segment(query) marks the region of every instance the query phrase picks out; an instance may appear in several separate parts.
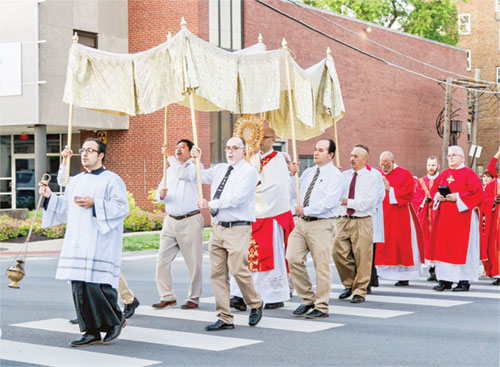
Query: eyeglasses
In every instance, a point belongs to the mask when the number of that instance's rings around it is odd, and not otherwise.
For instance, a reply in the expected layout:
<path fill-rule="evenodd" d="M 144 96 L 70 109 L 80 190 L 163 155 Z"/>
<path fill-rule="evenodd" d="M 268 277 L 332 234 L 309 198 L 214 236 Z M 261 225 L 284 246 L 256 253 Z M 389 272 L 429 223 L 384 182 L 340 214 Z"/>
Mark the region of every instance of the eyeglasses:
<path fill-rule="evenodd" d="M 456 154 L 449 154 L 447 157 L 449 158 L 461 156 L 462 155 Z"/>
<path fill-rule="evenodd" d="M 273 136 L 263 136 L 264 139 L 273 138 L 275 137 Z"/>
<path fill-rule="evenodd" d="M 225 149 L 226 152 L 232 152 L 240 149 L 244 149 L 245 148 L 233 146 L 233 147 L 226 146 Z"/>
<path fill-rule="evenodd" d="M 95 152 L 98 152 L 98 150 L 91 148 L 80 148 L 79 151 L 80 154 L 87 153 L 87 154 L 91 154 Z"/>

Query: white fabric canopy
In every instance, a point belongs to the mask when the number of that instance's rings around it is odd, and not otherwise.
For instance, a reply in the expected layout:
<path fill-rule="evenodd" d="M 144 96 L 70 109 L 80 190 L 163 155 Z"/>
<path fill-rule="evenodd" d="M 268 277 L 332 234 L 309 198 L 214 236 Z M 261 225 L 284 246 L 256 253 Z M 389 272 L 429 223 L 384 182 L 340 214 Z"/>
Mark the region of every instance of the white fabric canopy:
<path fill-rule="evenodd" d="M 131 116 L 154 112 L 173 103 L 189 106 L 188 90 L 194 90 L 194 108 L 200 111 L 218 111 L 225 110 L 235 113 L 264 113 L 269 123 L 281 138 L 291 138 L 290 119 L 285 63 L 288 58 L 290 67 L 296 138 L 302 140 L 319 135 L 336 120 L 340 119 L 345 111 L 333 59 L 330 55 L 305 71 L 291 58 L 289 52 L 283 49 L 268 51 L 262 42 L 236 52 L 230 52 L 219 48 L 199 38 L 184 28 L 169 40 L 149 50 L 134 54 L 113 54 L 74 43 L 69 52 L 69 60 L 63 102 L 77 106 L 114 114 Z"/>

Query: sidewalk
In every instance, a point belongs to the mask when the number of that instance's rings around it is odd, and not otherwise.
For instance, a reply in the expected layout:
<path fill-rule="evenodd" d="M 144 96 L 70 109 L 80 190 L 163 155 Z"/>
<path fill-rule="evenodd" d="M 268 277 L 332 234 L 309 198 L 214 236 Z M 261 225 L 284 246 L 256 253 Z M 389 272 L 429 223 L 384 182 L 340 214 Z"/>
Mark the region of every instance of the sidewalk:
<path fill-rule="evenodd" d="M 53 239 L 55 240 L 35 241 L 31 242 L 27 244 L 27 255 L 40 255 L 59 254 L 61 250 L 63 242 L 63 239 Z M 23 250 L 26 243 L 0 242 L 0 256 L 11 256 L 16 255 Z M 153 234 L 160 233 L 160 231 L 152 231 L 148 232 L 134 232 L 124 233 L 124 237 L 148 234 Z"/>

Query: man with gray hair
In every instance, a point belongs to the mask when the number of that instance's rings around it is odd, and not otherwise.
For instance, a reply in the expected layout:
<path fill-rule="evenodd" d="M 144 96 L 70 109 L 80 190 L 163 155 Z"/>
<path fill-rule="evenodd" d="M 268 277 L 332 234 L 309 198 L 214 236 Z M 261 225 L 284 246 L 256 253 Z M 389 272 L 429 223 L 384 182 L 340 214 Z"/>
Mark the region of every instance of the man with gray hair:
<path fill-rule="evenodd" d="M 451 288 L 454 281 L 459 283 L 452 291 L 468 291 L 470 287 L 469 281 L 478 279 L 480 226 L 477 208 L 482 202 L 483 194 L 481 182 L 475 172 L 465 166 L 465 154 L 460 146 L 449 146 L 448 151 L 448 162 L 449 168 L 443 171 L 438 177 L 431 190 L 431 195 L 434 199 L 435 220 L 431 232 L 429 247 L 426 257 L 429 261 L 436 262 L 435 272 L 439 283 L 433 289 L 440 291 Z"/>

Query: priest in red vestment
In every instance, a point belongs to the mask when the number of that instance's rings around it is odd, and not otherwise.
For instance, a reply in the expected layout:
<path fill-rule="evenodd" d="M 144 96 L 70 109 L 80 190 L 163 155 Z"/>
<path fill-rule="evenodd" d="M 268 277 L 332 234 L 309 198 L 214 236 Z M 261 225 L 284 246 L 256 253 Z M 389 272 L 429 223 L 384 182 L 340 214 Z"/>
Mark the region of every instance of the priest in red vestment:
<path fill-rule="evenodd" d="M 294 225 L 289 196 L 289 171 L 284 155 L 272 149 L 276 138 L 274 130 L 266 126 L 263 130 L 264 135 L 260 145 L 260 151 L 252 157 L 250 162 L 260 174 L 260 180 L 257 185 L 256 192 L 256 221 L 252 226 L 252 233 L 248 253 L 248 267 L 251 272 L 255 287 L 261 296 L 265 304 L 264 309 L 276 309 L 284 306 L 284 302 L 290 298 L 290 293 L 285 256 L 285 251 L 289 235 L 293 229 Z M 241 310 L 245 310 L 246 306 L 242 297 L 241 293 L 235 280 L 231 277 L 231 307 Z"/>
<path fill-rule="evenodd" d="M 483 260 L 483 264 L 485 269 L 486 275 L 497 279 L 491 284 L 496 285 L 500 285 L 500 217 L 500 178 L 498 178 L 487 185 L 484 192 L 484 200 L 482 206 L 483 212 L 486 218 L 485 223 L 483 237 L 483 244 L 486 250 L 487 260 Z M 496 164 L 497 177 L 500 175 L 500 163 Z"/>
<path fill-rule="evenodd" d="M 435 211 L 432 210 L 432 199 L 430 192 L 434 184 L 435 180 L 438 176 L 440 167 L 438 156 L 430 156 L 427 160 L 426 168 L 427 170 L 427 174 L 419 179 L 418 182 L 414 202 L 418 203 L 416 207 L 417 215 L 422 231 L 424 243 L 424 253 L 428 250 L 431 228 Z M 427 262 L 426 262 L 429 267 L 429 274 L 428 281 L 437 281 L 435 274 L 435 269 L 434 264 Z"/>
<path fill-rule="evenodd" d="M 437 291 L 442 291 L 451 288 L 454 281 L 459 283 L 452 291 L 468 291 L 470 287 L 469 281 L 478 280 L 478 274 L 480 255 L 480 226 L 477 208 L 481 204 L 483 194 L 481 182 L 476 173 L 464 165 L 465 157 L 462 148 L 458 146 L 449 146 L 448 151 L 448 162 L 449 168 L 443 171 L 436 180 L 431 190 L 431 194 L 434 199 L 433 209 L 436 213 L 430 237 L 429 250 L 426 254 L 426 259 L 436 262 L 436 274 L 439 284 L 433 288 Z M 446 194 L 446 187 L 450 193 Z"/>
<path fill-rule="evenodd" d="M 377 267 L 377 272 L 380 277 L 399 281 L 394 284 L 398 286 L 409 286 L 409 280 L 418 279 L 421 273 L 421 264 L 424 260 L 423 253 L 423 239 L 419 223 L 415 212 L 411 204 L 414 193 L 414 182 L 413 177 L 409 171 L 397 166 L 392 152 L 383 152 L 380 157 L 380 165 L 386 187 L 386 195 L 383 202 L 384 222 L 384 232 L 385 242 L 378 245 L 375 257 L 375 263 Z"/>
<path fill-rule="evenodd" d="M 499 177 L 498 176 L 496 169 L 495 170 L 496 164 L 497 164 L 500 157 L 500 147 L 499 145 L 499 149 L 497 152 L 491 159 L 487 167 L 488 172 L 490 172 L 493 177 L 495 178 Z"/>

